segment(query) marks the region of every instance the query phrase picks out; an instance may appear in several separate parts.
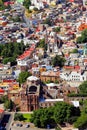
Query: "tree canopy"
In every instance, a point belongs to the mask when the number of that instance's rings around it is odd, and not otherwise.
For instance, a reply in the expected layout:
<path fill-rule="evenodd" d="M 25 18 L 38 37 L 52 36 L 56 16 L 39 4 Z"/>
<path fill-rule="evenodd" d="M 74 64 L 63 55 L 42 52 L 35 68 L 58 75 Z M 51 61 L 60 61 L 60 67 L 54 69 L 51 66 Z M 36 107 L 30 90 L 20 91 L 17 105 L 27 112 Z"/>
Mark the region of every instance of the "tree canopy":
<path fill-rule="evenodd" d="M 27 10 L 28 9 L 29 9 L 30 4 L 31 6 L 31 1 L 29 0 L 24 0 L 23 4 Z"/>
<path fill-rule="evenodd" d="M 46 18 L 44 22 L 42 23 L 44 24 L 48 24 L 50 27 L 52 23 L 51 22 L 50 18 Z"/>
<path fill-rule="evenodd" d="M 12 100 L 9 100 L 7 95 L 0 97 L 0 103 L 4 103 L 5 110 L 6 109 L 13 110 L 15 104 L 14 104 Z"/>
<path fill-rule="evenodd" d="M 6 109 L 10 109 L 11 111 L 14 107 L 14 104 L 12 100 L 6 100 L 4 103 L 5 110 Z"/>
<path fill-rule="evenodd" d="M 53 119 L 53 109 L 51 106 L 49 110 L 49 108 L 41 109 L 34 111 L 34 112 L 31 117 L 30 121 L 34 123 L 36 127 L 40 127 L 45 128 L 47 127 L 47 124 L 53 124 L 51 123 L 56 121 Z"/>
<path fill-rule="evenodd" d="M 24 83 L 29 76 L 31 76 L 31 73 L 27 72 L 28 71 L 24 71 L 20 73 L 18 79 L 18 80 L 20 84 Z"/>
<path fill-rule="evenodd" d="M 21 17 L 18 16 L 14 17 L 12 16 L 11 18 L 11 15 L 9 19 L 13 21 L 14 22 L 23 22 Z"/>
<path fill-rule="evenodd" d="M 74 124 L 75 127 L 78 128 L 84 128 L 84 127 L 87 123 L 87 115 L 83 114 L 85 115 L 82 114 L 77 120 Z"/>
<path fill-rule="evenodd" d="M 4 2 L 7 2 L 7 0 L 0 0 L 0 10 L 9 9 L 10 9 L 10 5 L 6 6 L 5 7 Z"/>
<path fill-rule="evenodd" d="M 40 40 L 37 46 L 39 48 L 44 48 L 44 50 L 47 50 L 47 44 L 45 44 L 45 39 L 44 38 Z"/>
<path fill-rule="evenodd" d="M 85 93 L 86 95 L 87 91 L 87 81 L 84 81 L 79 87 L 80 93 Z"/>
<path fill-rule="evenodd" d="M 74 122 L 76 119 L 77 118 L 74 118 L 75 120 L 73 120 L 73 116 L 74 117 L 76 117 L 79 116 L 80 112 L 81 111 L 77 108 L 76 108 L 73 106 L 64 102 L 59 102 L 55 104 L 55 106 L 43 109 L 41 109 L 34 111 L 34 112 L 31 117 L 31 122 L 32 122 L 36 125 L 34 126 L 45 128 L 47 127 L 47 123 L 48 124 L 51 126 L 55 124 L 61 124 L 65 122 L 70 122 L 70 123 Z"/>
<path fill-rule="evenodd" d="M 0 102 L 3 103 L 8 99 L 7 95 L 3 96 L 0 97 Z"/>
<path fill-rule="evenodd" d="M 0 56 L 4 57 L 3 58 L 3 62 L 5 65 L 8 61 L 9 62 L 15 63 L 17 56 L 23 53 L 25 49 L 25 46 L 23 42 L 19 43 L 12 43 L 4 44 L 0 44 Z"/>
<path fill-rule="evenodd" d="M 55 104 L 54 111 L 54 116 L 56 123 L 61 124 L 64 122 L 72 123 L 72 122 L 76 120 L 77 116 L 81 115 L 80 114 L 80 112 L 79 108 L 76 108 L 72 105 L 68 104 L 64 102 L 57 102 L 59 103 Z"/>
<path fill-rule="evenodd" d="M 55 66 L 63 67 L 65 62 L 65 60 L 62 56 L 56 55 L 52 60 L 52 64 L 55 68 Z"/>
<path fill-rule="evenodd" d="M 78 53 L 78 49 L 74 49 L 70 52 L 73 53 Z"/>
<path fill-rule="evenodd" d="M 81 36 L 77 38 L 77 43 L 86 43 L 87 41 L 87 29 L 86 29 L 82 31 Z"/>
<path fill-rule="evenodd" d="M 61 27 L 60 26 L 55 28 L 54 29 L 55 32 L 60 32 L 61 31 Z"/>
<path fill-rule="evenodd" d="M 74 125 L 76 128 L 82 128 L 80 129 L 84 128 L 82 129 L 86 128 L 87 124 L 87 100 L 83 100 L 80 102 L 81 108 L 81 114 L 78 118 L 76 122 L 75 121 Z"/>
<path fill-rule="evenodd" d="M 23 114 L 19 113 L 16 113 L 14 117 L 14 120 L 17 121 L 23 121 L 24 119 Z"/>

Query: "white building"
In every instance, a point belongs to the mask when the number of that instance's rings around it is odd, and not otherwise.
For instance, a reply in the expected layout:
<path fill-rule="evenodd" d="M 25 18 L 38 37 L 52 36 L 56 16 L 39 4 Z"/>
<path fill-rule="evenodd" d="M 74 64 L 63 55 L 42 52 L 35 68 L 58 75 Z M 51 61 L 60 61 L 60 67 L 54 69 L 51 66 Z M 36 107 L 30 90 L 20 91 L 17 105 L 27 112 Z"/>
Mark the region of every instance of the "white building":
<path fill-rule="evenodd" d="M 87 0 L 83 0 L 83 5 L 86 6 L 87 2 Z"/>
<path fill-rule="evenodd" d="M 31 0 L 31 4 L 34 6 L 30 6 L 30 9 L 33 9 L 35 7 L 39 9 L 43 9 L 44 7 L 44 5 L 42 1 L 35 0 Z"/>
<path fill-rule="evenodd" d="M 64 79 L 62 80 L 71 81 L 86 81 L 87 79 L 87 72 L 86 71 L 82 73 L 82 72 L 73 71 L 71 72 L 64 72 L 60 73 L 60 78 Z"/>

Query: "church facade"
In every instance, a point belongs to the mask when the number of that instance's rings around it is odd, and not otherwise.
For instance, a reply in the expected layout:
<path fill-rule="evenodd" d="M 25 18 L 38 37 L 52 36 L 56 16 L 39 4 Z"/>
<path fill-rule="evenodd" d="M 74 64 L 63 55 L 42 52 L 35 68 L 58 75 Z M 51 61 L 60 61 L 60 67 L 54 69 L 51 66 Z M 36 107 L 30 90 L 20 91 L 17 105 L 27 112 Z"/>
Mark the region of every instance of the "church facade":
<path fill-rule="evenodd" d="M 20 110 L 22 111 L 26 111 L 24 112 L 36 110 L 39 108 L 39 101 L 40 87 L 40 82 L 39 78 L 38 78 L 34 76 L 29 76 L 31 77 L 27 78 L 27 86 L 25 90 L 26 91 L 21 91 L 20 96 Z"/>

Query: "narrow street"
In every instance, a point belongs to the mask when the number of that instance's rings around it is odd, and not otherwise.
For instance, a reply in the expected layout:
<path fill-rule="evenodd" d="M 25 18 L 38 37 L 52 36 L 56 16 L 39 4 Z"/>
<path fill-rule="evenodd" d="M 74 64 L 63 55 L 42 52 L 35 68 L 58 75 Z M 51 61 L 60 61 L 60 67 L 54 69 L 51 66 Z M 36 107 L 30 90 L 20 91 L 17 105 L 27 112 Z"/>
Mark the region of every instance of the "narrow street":
<path fill-rule="evenodd" d="M 14 113 L 12 112 L 5 112 L 5 114 L 1 122 L 1 125 L 7 129 L 5 130 L 10 130 L 10 128 L 14 118 Z"/>
<path fill-rule="evenodd" d="M 10 130 L 10 128 L 14 119 L 14 112 L 8 114 L 10 114 L 10 116 L 9 120 L 6 126 L 6 130 Z"/>

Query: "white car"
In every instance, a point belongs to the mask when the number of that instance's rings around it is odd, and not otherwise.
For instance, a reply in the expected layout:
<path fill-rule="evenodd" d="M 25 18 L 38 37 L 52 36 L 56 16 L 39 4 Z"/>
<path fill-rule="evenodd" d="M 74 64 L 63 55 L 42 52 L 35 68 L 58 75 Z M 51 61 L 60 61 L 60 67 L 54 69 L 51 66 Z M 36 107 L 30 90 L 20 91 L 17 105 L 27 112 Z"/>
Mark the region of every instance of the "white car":
<path fill-rule="evenodd" d="M 25 127 L 28 128 L 29 128 L 29 124 L 26 124 Z"/>

